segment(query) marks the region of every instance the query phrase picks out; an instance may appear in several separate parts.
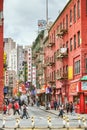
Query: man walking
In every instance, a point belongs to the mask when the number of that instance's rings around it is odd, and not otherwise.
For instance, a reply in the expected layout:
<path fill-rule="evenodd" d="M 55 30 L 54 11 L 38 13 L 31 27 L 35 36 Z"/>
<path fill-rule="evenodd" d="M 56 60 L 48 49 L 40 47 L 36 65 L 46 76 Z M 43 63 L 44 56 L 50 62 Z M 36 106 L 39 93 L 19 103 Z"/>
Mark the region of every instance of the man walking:
<path fill-rule="evenodd" d="M 28 118 L 27 108 L 26 105 L 23 105 L 23 114 L 21 118 L 23 119 L 23 117 L 26 117 L 27 120 Z"/>

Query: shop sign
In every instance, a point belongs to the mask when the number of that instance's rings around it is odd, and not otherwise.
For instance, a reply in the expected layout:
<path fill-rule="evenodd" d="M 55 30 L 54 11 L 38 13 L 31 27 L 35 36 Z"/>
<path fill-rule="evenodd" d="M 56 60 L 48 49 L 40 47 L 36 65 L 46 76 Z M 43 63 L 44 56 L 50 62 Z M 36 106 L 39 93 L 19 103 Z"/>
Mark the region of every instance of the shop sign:
<path fill-rule="evenodd" d="M 70 66 L 68 68 L 68 79 L 73 79 L 73 68 L 74 67 Z"/>
<path fill-rule="evenodd" d="M 82 90 L 87 90 L 87 82 L 82 82 Z"/>
<path fill-rule="evenodd" d="M 74 83 L 70 85 L 69 92 L 71 94 L 76 94 L 78 91 L 78 83 Z"/>

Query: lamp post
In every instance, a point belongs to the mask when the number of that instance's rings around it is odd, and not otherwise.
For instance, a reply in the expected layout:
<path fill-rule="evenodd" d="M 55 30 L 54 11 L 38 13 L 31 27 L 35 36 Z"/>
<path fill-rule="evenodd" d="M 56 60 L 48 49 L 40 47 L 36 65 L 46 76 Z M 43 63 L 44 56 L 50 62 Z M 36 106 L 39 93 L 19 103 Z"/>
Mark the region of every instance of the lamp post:
<path fill-rule="evenodd" d="M 46 21 L 48 25 L 48 0 L 46 0 Z"/>

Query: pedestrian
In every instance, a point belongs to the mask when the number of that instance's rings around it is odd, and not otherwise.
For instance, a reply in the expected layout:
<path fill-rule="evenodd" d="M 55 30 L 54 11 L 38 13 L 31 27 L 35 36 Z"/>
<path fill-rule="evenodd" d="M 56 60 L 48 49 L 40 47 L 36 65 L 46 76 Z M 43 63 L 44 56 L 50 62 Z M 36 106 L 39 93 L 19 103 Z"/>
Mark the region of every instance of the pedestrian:
<path fill-rule="evenodd" d="M 47 102 L 46 105 L 46 110 L 50 110 L 51 106 L 50 107 L 50 102 Z"/>
<path fill-rule="evenodd" d="M 15 116 L 16 112 L 20 115 L 19 109 L 20 107 L 18 102 L 16 100 L 14 103 L 14 114 Z"/>
<path fill-rule="evenodd" d="M 66 104 L 66 111 L 68 115 L 70 109 L 70 105 L 68 101 Z"/>
<path fill-rule="evenodd" d="M 3 114 L 6 114 L 7 110 L 7 106 L 6 103 L 4 103 L 3 108 Z"/>
<path fill-rule="evenodd" d="M 64 112 L 63 107 L 63 105 L 60 105 L 59 108 L 59 112 L 58 117 L 61 117 L 59 116 L 63 117 Z"/>
<path fill-rule="evenodd" d="M 21 118 L 23 119 L 25 116 L 27 120 L 28 118 L 27 108 L 26 105 L 23 105 L 23 114 Z"/>
<path fill-rule="evenodd" d="M 55 100 L 53 104 L 54 104 L 54 108 L 56 111 L 57 107 L 57 101 Z"/>
<path fill-rule="evenodd" d="M 70 102 L 70 106 L 69 107 L 71 115 L 73 111 L 73 104 L 74 103 Z"/>

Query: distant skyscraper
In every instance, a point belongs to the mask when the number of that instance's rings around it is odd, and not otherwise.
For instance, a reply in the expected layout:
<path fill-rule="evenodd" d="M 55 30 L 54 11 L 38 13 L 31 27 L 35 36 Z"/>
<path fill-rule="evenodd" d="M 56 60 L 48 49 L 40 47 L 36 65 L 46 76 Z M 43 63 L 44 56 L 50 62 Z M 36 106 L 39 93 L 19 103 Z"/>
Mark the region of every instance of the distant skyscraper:
<path fill-rule="evenodd" d="M 12 38 L 4 38 L 4 50 L 7 56 L 7 61 L 8 69 L 12 69 L 10 67 L 11 62 L 10 64 L 10 59 L 11 51 L 14 49 L 16 49 L 16 44 L 13 40 Z"/>
<path fill-rule="evenodd" d="M 4 81 L 5 89 L 6 90 L 7 90 L 8 95 L 11 96 L 12 94 L 13 87 L 15 87 L 15 83 L 17 79 L 17 55 L 16 42 L 14 42 L 12 38 L 5 38 L 4 41 L 4 50 L 6 54 L 7 58 L 6 60 L 7 66 L 7 71 L 6 69 L 4 77 L 5 79 L 4 78 L 5 83 Z"/>
<path fill-rule="evenodd" d="M 13 49 L 13 51 L 12 49 L 9 57 L 10 61 L 10 70 L 14 70 L 16 73 L 17 75 L 17 49 Z"/>

